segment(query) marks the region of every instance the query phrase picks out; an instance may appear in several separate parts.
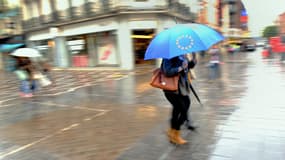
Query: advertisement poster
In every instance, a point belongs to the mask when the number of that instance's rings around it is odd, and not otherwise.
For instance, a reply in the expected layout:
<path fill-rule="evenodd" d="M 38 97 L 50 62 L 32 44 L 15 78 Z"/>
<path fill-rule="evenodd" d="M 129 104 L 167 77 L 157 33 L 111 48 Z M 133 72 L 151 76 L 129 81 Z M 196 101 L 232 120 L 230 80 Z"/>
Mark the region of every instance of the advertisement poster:
<path fill-rule="evenodd" d="M 98 47 L 99 60 L 99 64 L 116 64 L 116 56 L 115 49 L 113 45 L 114 44 L 108 43 L 104 44 L 100 44 Z"/>

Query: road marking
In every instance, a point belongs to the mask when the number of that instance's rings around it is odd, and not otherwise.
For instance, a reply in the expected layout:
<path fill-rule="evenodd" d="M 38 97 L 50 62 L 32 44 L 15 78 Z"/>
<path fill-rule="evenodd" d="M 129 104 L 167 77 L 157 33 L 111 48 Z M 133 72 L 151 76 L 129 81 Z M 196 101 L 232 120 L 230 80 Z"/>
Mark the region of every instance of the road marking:
<path fill-rule="evenodd" d="M 10 106 L 15 104 L 10 104 L 4 105 L 4 103 L 10 101 L 18 99 L 19 98 L 11 98 L 9 99 L 8 99 L 0 101 L 0 108 Z"/>
<path fill-rule="evenodd" d="M 25 145 L 21 146 L 16 149 L 9 151 L 5 153 L 1 153 L 0 155 L 0 159 L 6 158 L 6 157 L 14 154 L 29 148 L 42 142 L 55 136 L 63 133 L 70 130 L 75 128 L 81 125 L 83 123 L 74 123 L 76 124 L 72 124 L 57 131 L 44 137 Z M 106 111 L 96 114 L 95 115 L 88 118 L 87 119 L 91 120 L 97 117 L 102 116 L 108 112 L 109 111 Z M 83 122 L 86 121 L 84 118 Z"/>
<path fill-rule="evenodd" d="M 70 105 L 59 104 L 48 102 L 31 102 L 29 103 L 39 104 L 51 106 L 56 106 L 61 107 L 72 108 L 86 110 L 93 111 L 102 112 L 106 112 L 111 110 L 100 109 L 85 107 L 80 107 L 76 106 L 70 107 Z"/>

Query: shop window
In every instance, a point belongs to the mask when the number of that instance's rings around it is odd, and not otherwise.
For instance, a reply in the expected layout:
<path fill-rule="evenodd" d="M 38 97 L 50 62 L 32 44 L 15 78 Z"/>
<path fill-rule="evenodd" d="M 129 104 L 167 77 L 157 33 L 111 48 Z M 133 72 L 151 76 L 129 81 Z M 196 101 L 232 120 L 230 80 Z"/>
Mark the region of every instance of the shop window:
<path fill-rule="evenodd" d="M 35 49 L 39 50 L 40 52 L 43 56 L 43 58 L 51 62 L 53 58 L 53 56 L 51 54 L 51 49 L 53 46 L 51 44 L 52 40 L 41 40 L 43 41 L 38 41 L 34 43 L 35 45 Z"/>
<path fill-rule="evenodd" d="M 88 65 L 88 55 L 87 51 L 86 36 L 73 36 L 75 37 L 71 37 L 67 38 L 68 53 L 69 52 L 71 54 L 72 66 L 77 67 L 87 67 Z"/>
<path fill-rule="evenodd" d="M 116 39 L 112 31 L 108 31 L 110 32 L 104 32 L 96 34 L 96 38 L 97 54 L 97 60 L 99 65 L 116 65 L 118 64 L 116 48 Z"/>
<path fill-rule="evenodd" d="M 43 15 L 47 15 L 51 14 L 52 10 L 51 9 L 51 5 L 49 1 L 47 0 L 42 0 L 41 3 L 41 14 Z"/>

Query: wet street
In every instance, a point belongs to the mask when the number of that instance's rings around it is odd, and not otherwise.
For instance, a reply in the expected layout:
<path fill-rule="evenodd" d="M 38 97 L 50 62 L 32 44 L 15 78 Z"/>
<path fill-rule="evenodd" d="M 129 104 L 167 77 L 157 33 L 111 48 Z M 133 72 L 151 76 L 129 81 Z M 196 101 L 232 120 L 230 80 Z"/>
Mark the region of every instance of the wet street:
<path fill-rule="evenodd" d="M 87 70 L 83 71 L 61 70 L 56 70 L 52 73 L 54 81 L 53 85 L 39 90 L 33 98 L 20 98 L 18 91 L 18 82 L 14 80 L 14 75 L 10 73 L 0 73 L 0 159 L 7 160 L 247 160 L 285 160 L 285 104 L 283 92 L 285 88 L 285 64 L 281 64 L 278 58 L 271 60 L 265 60 L 261 58 L 261 51 L 242 53 L 224 58 L 220 67 L 221 71 L 221 78 L 214 80 L 209 80 L 206 60 L 201 60 L 195 70 L 197 77 L 193 84 L 203 103 L 201 107 L 192 94 L 191 118 L 199 127 L 197 131 L 193 132 L 183 129 L 183 137 L 189 141 L 188 145 L 176 146 L 168 142 L 165 132 L 168 127 L 168 120 L 171 107 L 164 97 L 162 92 L 149 86 L 148 82 L 153 68 L 149 66 L 137 68 L 133 71 L 105 70 Z"/>

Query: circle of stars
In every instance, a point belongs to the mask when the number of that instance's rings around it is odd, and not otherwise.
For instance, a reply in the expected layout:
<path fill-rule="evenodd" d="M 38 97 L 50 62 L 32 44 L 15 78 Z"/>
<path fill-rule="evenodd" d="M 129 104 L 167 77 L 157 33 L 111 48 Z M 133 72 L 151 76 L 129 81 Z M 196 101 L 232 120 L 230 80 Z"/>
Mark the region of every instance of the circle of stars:
<path fill-rule="evenodd" d="M 194 46 L 194 41 L 190 35 L 183 35 L 179 37 L 176 39 L 176 44 L 179 49 L 183 50 L 187 50 L 191 48 L 192 48 L 193 44 Z M 182 39 L 188 39 L 189 40 L 189 44 L 186 46 L 182 46 L 180 43 L 181 38 Z"/>

